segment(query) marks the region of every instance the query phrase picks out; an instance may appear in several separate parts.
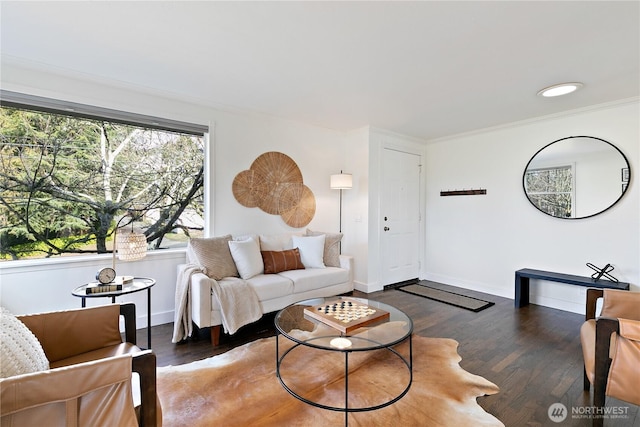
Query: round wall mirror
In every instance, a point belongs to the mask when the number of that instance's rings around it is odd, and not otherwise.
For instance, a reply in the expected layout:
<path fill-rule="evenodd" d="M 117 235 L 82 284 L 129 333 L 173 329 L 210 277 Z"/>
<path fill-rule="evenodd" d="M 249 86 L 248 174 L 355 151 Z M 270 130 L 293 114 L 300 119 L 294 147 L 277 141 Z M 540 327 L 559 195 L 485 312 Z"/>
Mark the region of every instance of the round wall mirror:
<path fill-rule="evenodd" d="M 529 201 L 538 209 L 546 214 L 559 218 L 572 219 L 587 218 L 603 212 L 613 206 L 624 194 L 630 181 L 630 168 L 628 160 L 620 150 L 612 144 L 599 138 L 586 136 L 572 136 L 555 141 L 540 149 L 531 159 L 526 166 L 523 177 L 523 187 Z"/>

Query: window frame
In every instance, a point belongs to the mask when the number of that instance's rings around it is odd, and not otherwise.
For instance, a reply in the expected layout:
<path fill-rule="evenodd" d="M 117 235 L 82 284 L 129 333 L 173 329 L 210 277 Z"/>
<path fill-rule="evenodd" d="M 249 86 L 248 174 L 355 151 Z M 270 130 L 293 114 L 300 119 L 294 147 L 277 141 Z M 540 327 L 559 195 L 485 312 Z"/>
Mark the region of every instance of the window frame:
<path fill-rule="evenodd" d="M 4 90 L 0 90 L 0 102 L 2 106 L 25 109 L 57 114 L 100 120 L 106 119 L 118 123 L 174 132 L 186 133 L 192 135 L 203 136 L 209 132 L 209 126 L 129 112 L 77 103 L 73 102 L 42 97 Z"/>
<path fill-rule="evenodd" d="M 14 108 L 95 120 L 106 120 L 116 123 L 164 131 L 182 133 L 202 137 L 204 146 L 203 159 L 204 176 L 203 187 L 204 233 L 210 228 L 210 220 L 208 212 L 210 212 L 208 190 L 210 174 L 210 135 L 212 131 L 212 126 L 163 118 L 67 101 L 10 91 L 0 89 L 0 107 Z M 0 269 L 11 265 L 17 267 L 21 265 L 35 265 L 70 262 L 83 262 L 105 257 L 111 257 L 112 253 L 104 254 L 70 255 L 63 257 L 22 259 L 9 262 L 0 262 Z M 148 254 L 156 253 L 184 252 L 186 247 L 164 249 L 160 251 L 152 251 Z"/>
<path fill-rule="evenodd" d="M 569 170 L 571 174 L 571 187 L 570 191 L 533 191 L 525 186 L 525 192 L 530 201 L 532 201 L 530 196 L 541 195 L 555 195 L 568 194 L 570 198 L 571 208 L 571 215 L 564 218 L 576 218 L 576 203 L 575 164 L 563 164 L 561 165 L 544 167 L 529 169 L 525 170 L 524 182 L 527 183 L 527 175 L 537 172 L 555 170 Z M 549 214 L 549 213 L 540 208 L 537 204 L 533 203 L 537 208 L 543 212 Z"/>

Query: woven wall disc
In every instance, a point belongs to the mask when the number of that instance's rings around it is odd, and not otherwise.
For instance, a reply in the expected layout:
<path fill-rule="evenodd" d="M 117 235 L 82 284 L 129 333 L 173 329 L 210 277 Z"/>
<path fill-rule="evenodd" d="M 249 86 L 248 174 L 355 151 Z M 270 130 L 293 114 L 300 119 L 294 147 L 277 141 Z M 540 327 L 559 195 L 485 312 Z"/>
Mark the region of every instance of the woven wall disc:
<path fill-rule="evenodd" d="M 288 185 L 291 185 L 288 183 L 274 183 L 269 181 L 265 181 L 265 185 L 264 192 L 261 198 L 258 203 L 258 207 L 268 214 L 278 215 L 282 213 L 279 207 L 279 200 L 283 192 Z"/>
<path fill-rule="evenodd" d="M 269 184 L 260 174 L 252 170 L 244 170 L 235 176 L 232 186 L 232 192 L 237 201 L 243 206 L 252 208 L 259 206 L 260 203 L 264 195 L 268 193 Z"/>
<path fill-rule="evenodd" d="M 258 207 L 267 213 L 282 216 L 284 221 L 290 226 L 298 228 L 307 225 L 314 216 L 316 207 L 314 195 L 309 188 L 304 185 L 301 171 L 293 160 L 288 156 L 279 152 L 266 152 L 254 160 L 249 169 L 241 172 L 236 176 L 233 182 L 232 189 L 234 196 L 239 203 L 246 207 Z"/>
<path fill-rule="evenodd" d="M 265 180 L 276 186 L 281 183 L 303 183 L 303 178 L 300 170 L 294 161 L 288 156 L 279 152 L 268 152 L 259 156 L 252 164 L 250 169 L 258 173 L 263 176 Z"/>
<path fill-rule="evenodd" d="M 303 185 L 304 186 L 288 186 L 283 192 L 284 197 L 290 200 L 294 200 L 297 198 L 299 201 L 296 206 L 280 214 L 285 223 L 292 227 L 297 228 L 303 227 L 309 224 L 315 215 L 316 205 L 315 198 L 312 192 L 307 186 Z"/>
<path fill-rule="evenodd" d="M 304 191 L 305 185 L 301 183 L 289 183 L 280 185 L 281 189 L 277 199 L 278 205 L 278 214 L 281 214 L 285 212 L 290 210 L 295 207 L 299 204 L 301 199 L 305 193 Z"/>

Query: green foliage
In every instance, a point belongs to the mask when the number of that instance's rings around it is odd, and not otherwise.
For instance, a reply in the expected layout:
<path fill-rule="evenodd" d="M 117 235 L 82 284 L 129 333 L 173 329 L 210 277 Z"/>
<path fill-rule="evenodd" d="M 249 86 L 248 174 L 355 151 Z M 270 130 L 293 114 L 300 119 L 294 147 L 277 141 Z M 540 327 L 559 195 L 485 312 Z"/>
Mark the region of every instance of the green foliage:
<path fill-rule="evenodd" d="M 11 247 L 12 253 L 19 254 L 19 258 L 39 258 L 55 255 L 45 242 L 30 241 L 27 243 L 13 243 Z M 91 239 L 84 243 L 75 242 L 70 239 L 60 238 L 54 238 L 50 241 L 57 246 L 72 249 L 81 249 L 84 245 L 95 246 L 95 239 Z M 0 260 L 8 260 L 12 259 L 11 254 L 2 252 L 4 253 L 0 253 Z M 0 235 L 0 241 L 2 238 Z"/>
<path fill-rule="evenodd" d="M 136 217 L 144 217 L 148 241 L 159 247 L 165 234 L 180 224 L 180 215 L 187 209 L 202 211 L 203 138 L 108 122 L 0 107 L 0 250 L 0 254 L 10 256 L 15 259 L 40 253 L 50 256 L 66 253 L 107 252 L 106 242 L 121 216 L 133 211 Z"/>

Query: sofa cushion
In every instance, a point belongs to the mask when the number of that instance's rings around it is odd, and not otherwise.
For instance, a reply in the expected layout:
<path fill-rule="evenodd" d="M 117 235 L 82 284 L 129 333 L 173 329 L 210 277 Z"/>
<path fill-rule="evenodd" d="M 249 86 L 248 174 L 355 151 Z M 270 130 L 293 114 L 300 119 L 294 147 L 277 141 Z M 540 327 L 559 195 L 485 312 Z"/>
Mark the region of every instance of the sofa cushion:
<path fill-rule="evenodd" d="M 190 238 L 189 245 L 192 254 L 196 257 L 195 262 L 205 268 L 205 274 L 209 277 L 215 280 L 219 280 L 225 277 L 238 277 L 238 271 L 232 257 L 228 243 L 232 238 L 230 234 L 225 236 L 206 238 Z"/>
<path fill-rule="evenodd" d="M 304 269 L 305 267 L 301 260 L 300 253 L 298 248 L 282 251 L 261 251 L 261 253 L 264 265 L 264 274 L 274 274 L 283 271 L 298 269 Z"/>
<path fill-rule="evenodd" d="M 323 234 L 318 236 L 292 236 L 293 243 L 294 247 L 297 247 L 300 251 L 302 262 L 306 268 L 325 268 L 325 265 L 323 261 L 324 253 L 325 236 Z"/>
<path fill-rule="evenodd" d="M 246 281 L 255 292 L 260 301 L 264 301 L 285 296 L 293 294 L 294 286 L 291 280 L 279 274 L 260 274 Z M 301 272 L 305 270 L 297 270 Z"/>
<path fill-rule="evenodd" d="M 264 268 L 262 257 L 260 253 L 260 249 L 259 242 L 252 237 L 245 240 L 230 240 L 228 243 L 232 257 L 241 278 L 246 280 L 257 275 L 262 273 Z"/>
<path fill-rule="evenodd" d="M 285 271 L 277 274 L 290 279 L 293 283 L 293 293 L 299 293 L 331 286 L 349 281 L 349 271 L 345 269 L 333 267 L 328 267 L 323 269 L 315 269 L 295 270 Z"/>
<path fill-rule="evenodd" d="M 306 233 L 307 236 L 312 236 L 325 235 L 325 243 L 324 248 L 323 259 L 325 266 L 330 267 L 340 267 L 340 244 L 343 234 L 341 233 L 333 233 L 313 231 L 307 228 Z"/>
<path fill-rule="evenodd" d="M 5 308 L 1 306 L 0 311 L 0 378 L 4 378 L 12 376 L 47 370 L 49 369 L 49 362 L 45 354 L 41 344 L 33 333 L 28 327 Z"/>

